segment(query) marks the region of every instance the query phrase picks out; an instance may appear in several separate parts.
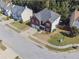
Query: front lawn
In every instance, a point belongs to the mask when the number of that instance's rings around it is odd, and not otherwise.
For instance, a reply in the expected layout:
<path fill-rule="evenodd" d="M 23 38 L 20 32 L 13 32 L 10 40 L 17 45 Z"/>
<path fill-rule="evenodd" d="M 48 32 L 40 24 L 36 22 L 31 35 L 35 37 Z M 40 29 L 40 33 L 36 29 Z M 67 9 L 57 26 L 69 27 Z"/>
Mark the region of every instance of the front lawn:
<path fill-rule="evenodd" d="M 47 41 L 50 43 L 58 46 L 62 46 L 70 44 L 79 44 L 79 35 L 77 35 L 77 36 L 72 38 L 70 37 L 64 36 L 64 35 L 60 33 L 56 33 L 55 35 L 51 35 L 53 36 Z M 63 39 L 62 42 L 59 42 L 59 40 L 60 40 Z"/>
<path fill-rule="evenodd" d="M 26 30 L 30 27 L 27 25 L 27 22 L 21 23 L 17 21 L 16 21 L 12 23 L 10 23 L 18 29 L 21 30 Z"/>

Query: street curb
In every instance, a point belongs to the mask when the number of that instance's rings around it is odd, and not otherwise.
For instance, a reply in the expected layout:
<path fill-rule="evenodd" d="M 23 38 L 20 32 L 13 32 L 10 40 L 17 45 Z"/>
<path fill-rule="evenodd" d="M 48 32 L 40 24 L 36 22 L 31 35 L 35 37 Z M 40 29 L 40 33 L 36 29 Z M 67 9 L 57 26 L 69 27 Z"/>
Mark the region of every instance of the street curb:
<path fill-rule="evenodd" d="M 10 24 L 6 24 L 7 26 L 19 33 L 22 31 L 20 30 L 19 29 L 15 27 Z"/>
<path fill-rule="evenodd" d="M 64 49 L 69 48 L 74 46 L 78 46 L 79 48 L 79 44 L 71 44 L 63 46 L 59 46 L 53 45 L 52 44 L 43 42 L 43 41 L 36 37 L 32 35 L 30 37 L 34 39 L 35 40 L 36 40 L 42 44 L 47 45 L 51 47 L 53 47 L 59 49 Z"/>

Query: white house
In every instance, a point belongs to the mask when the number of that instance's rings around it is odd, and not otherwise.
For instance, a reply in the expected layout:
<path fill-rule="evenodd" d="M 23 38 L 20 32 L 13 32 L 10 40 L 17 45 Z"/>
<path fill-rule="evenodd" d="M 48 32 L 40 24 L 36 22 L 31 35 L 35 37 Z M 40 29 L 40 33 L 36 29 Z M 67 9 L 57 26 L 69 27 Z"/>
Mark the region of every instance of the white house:
<path fill-rule="evenodd" d="M 70 18 L 70 26 L 73 27 L 77 27 L 79 30 L 79 11 L 77 10 L 75 10 L 72 14 Z"/>
<path fill-rule="evenodd" d="M 3 15 L 10 16 L 11 16 L 12 12 L 11 12 L 13 5 L 10 3 L 8 3 L 3 12 L 5 14 Z"/>
<path fill-rule="evenodd" d="M 61 16 L 60 15 L 56 13 L 51 10 L 48 10 L 46 7 L 45 9 L 35 14 L 34 15 L 31 19 L 31 26 L 37 28 L 37 29 L 41 29 L 46 31 L 51 32 L 55 29 L 56 29 L 56 27 L 58 24 L 60 20 Z"/>
<path fill-rule="evenodd" d="M 6 1 L 0 0 L 0 8 L 4 15 L 5 13 L 6 16 L 10 16 L 11 14 L 11 10 L 12 6 L 11 2 L 9 3 L 4 2 Z"/>
<path fill-rule="evenodd" d="M 22 17 L 23 22 L 30 20 L 30 19 L 33 15 L 33 11 L 26 6 L 24 10 L 21 15 Z"/>
<path fill-rule="evenodd" d="M 24 22 L 28 20 L 30 20 L 30 18 L 33 14 L 32 10 L 26 7 L 15 5 L 13 5 L 12 10 L 12 17 L 16 20 L 22 20 Z"/>

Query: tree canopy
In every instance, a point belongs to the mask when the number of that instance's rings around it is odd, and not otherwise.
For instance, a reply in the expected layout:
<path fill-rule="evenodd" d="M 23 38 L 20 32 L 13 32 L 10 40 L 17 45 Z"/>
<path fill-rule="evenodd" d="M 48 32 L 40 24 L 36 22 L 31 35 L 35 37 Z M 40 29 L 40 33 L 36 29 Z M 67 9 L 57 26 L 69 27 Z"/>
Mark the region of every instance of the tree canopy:
<path fill-rule="evenodd" d="M 13 4 L 18 4 L 19 5 L 26 6 L 26 4 L 29 8 L 33 9 L 34 12 L 37 12 L 45 8 L 48 8 L 60 14 L 61 15 L 63 20 L 67 19 L 70 14 L 76 9 L 79 9 L 79 1 L 77 0 L 12 0 Z"/>

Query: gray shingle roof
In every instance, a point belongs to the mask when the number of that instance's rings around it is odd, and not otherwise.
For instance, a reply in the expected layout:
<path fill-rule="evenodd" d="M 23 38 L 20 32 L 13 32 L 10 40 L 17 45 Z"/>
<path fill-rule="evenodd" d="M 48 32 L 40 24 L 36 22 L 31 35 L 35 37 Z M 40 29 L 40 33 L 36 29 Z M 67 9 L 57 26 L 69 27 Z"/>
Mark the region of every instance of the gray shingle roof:
<path fill-rule="evenodd" d="M 46 7 L 45 9 L 35 14 L 35 15 L 40 21 L 44 20 L 42 21 L 47 21 L 48 20 L 52 22 L 55 21 L 59 16 L 60 18 L 60 15 L 56 13 L 51 10 L 48 10 Z"/>
<path fill-rule="evenodd" d="M 21 12 L 19 13 L 23 12 L 23 11 L 25 8 L 21 6 L 15 5 L 13 5 L 12 10 L 12 12 L 17 13 L 18 13 Z"/>
<path fill-rule="evenodd" d="M 14 6 L 12 4 L 8 3 L 6 7 L 5 8 L 5 9 L 7 12 L 12 10 L 12 6 Z"/>
<path fill-rule="evenodd" d="M 21 16 L 21 14 L 24 10 L 26 8 L 21 6 L 15 5 L 13 5 L 12 9 L 12 13 L 18 16 Z"/>

